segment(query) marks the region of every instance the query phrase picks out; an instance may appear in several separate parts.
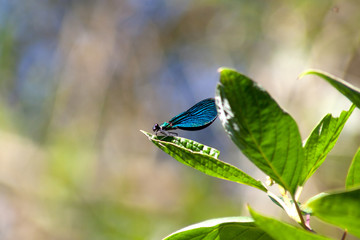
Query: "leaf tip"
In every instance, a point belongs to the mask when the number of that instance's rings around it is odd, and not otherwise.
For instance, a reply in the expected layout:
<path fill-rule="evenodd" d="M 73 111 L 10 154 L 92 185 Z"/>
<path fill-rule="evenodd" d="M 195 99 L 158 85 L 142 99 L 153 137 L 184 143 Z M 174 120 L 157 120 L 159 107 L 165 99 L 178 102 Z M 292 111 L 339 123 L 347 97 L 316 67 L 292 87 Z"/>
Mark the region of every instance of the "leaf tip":
<path fill-rule="evenodd" d="M 219 67 L 217 71 L 221 74 L 225 73 L 226 72 L 236 72 L 236 70 L 231 68 L 223 67 Z"/>
<path fill-rule="evenodd" d="M 150 133 L 149 133 L 145 131 L 140 129 L 139 131 L 148 136 Z"/>
<path fill-rule="evenodd" d="M 296 78 L 299 79 L 300 79 L 307 75 L 316 73 L 321 72 L 320 70 L 312 69 L 308 69 L 304 71 Z"/>
<path fill-rule="evenodd" d="M 152 134 L 147 132 L 143 130 L 138 130 L 141 132 L 150 139 L 151 139 L 153 135 Z"/>
<path fill-rule="evenodd" d="M 251 207 L 248 203 L 247 206 L 249 212 L 252 217 L 255 216 L 253 215 L 257 213 L 251 208 Z"/>
<path fill-rule="evenodd" d="M 217 72 L 220 73 L 226 68 L 223 67 L 221 67 L 217 69 Z"/>

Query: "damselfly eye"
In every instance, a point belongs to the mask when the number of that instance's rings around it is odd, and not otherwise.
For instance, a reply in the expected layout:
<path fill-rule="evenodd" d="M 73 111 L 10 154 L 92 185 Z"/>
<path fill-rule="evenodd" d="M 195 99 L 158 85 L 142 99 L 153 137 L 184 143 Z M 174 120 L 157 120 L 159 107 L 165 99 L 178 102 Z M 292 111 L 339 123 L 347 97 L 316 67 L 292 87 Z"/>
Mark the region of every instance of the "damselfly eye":
<path fill-rule="evenodd" d="M 153 127 L 153 131 L 156 132 L 160 130 L 160 126 L 156 123 Z"/>

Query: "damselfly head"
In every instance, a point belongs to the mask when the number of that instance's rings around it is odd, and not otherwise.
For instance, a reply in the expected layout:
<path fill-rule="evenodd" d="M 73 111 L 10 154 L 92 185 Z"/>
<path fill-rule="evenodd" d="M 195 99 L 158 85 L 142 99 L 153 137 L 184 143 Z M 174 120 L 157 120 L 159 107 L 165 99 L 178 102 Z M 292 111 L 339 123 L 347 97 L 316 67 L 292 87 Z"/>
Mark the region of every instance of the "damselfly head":
<path fill-rule="evenodd" d="M 153 127 L 153 131 L 156 132 L 157 132 L 161 129 L 160 128 L 159 124 L 156 123 Z"/>

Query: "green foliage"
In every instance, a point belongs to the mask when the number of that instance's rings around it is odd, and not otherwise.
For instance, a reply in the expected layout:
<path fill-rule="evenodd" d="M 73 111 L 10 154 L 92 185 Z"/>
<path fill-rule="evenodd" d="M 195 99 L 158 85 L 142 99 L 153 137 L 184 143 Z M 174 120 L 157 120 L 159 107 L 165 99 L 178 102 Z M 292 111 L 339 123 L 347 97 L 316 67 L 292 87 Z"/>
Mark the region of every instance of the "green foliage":
<path fill-rule="evenodd" d="M 355 108 L 360 106 L 360 91 L 342 80 L 323 72 L 313 70 L 304 72 L 301 76 L 314 73 L 324 79 L 353 102 L 349 110 L 341 113 L 339 117 L 334 117 L 330 114 L 326 115 L 314 129 L 303 146 L 297 123 L 288 113 L 283 110 L 267 92 L 248 77 L 231 69 L 220 69 L 220 81 L 218 85 L 215 98 L 219 117 L 226 132 L 239 149 L 261 170 L 270 177 L 271 184 L 275 183 L 279 185 L 281 197 L 266 189 L 266 184 L 254 179 L 239 169 L 218 159 L 219 151 L 191 140 L 178 137 L 160 137 L 141 131 L 157 146 L 180 162 L 211 176 L 232 181 L 251 186 L 266 192 L 272 201 L 286 212 L 288 216 L 297 222 L 301 228 L 296 228 L 280 221 L 262 216 L 249 208 L 253 221 L 242 217 L 217 219 L 196 224 L 169 235 L 166 239 L 232 239 L 236 238 L 251 239 L 270 239 L 330 239 L 319 235 L 311 229 L 309 219 L 310 214 L 350 232 L 356 236 L 360 236 L 360 189 L 355 188 L 360 186 L 360 148 L 355 156 L 351 165 L 346 181 L 346 190 L 340 192 L 321 194 L 312 198 L 304 205 L 298 203 L 299 196 L 303 187 L 306 182 L 322 164 L 337 141 L 342 130 Z M 243 235 L 254 230 L 253 237 Z M 304 213 L 308 217 L 305 222 Z"/>
<path fill-rule="evenodd" d="M 338 119 L 329 114 L 326 115 L 312 132 L 306 142 L 304 147 L 305 153 L 305 165 L 303 177 L 302 182 L 301 180 L 300 185 L 302 185 L 307 181 L 320 166 L 324 161 L 327 155 L 331 150 L 334 146 L 346 122 L 355 108 L 355 105 L 352 105 L 348 111 L 343 111 Z"/>
<path fill-rule="evenodd" d="M 255 187 L 266 192 L 266 189 L 261 182 L 254 179 L 236 167 L 217 159 L 220 151 L 217 150 L 188 139 L 177 137 L 159 137 L 142 131 L 154 144 L 180 162 L 196 169 L 208 175 L 219 178 L 244 184 Z"/>
<path fill-rule="evenodd" d="M 265 173 L 271 177 L 276 182 L 293 194 L 297 188 L 303 168 L 303 160 L 304 156 L 301 139 L 297 124 L 291 116 L 283 110 L 267 92 L 258 86 L 255 82 L 243 75 L 232 70 L 222 68 L 221 73 L 220 82 L 217 88 L 216 98 L 218 109 L 219 117 L 226 131 L 232 140 L 247 157 L 251 161 Z"/>
<path fill-rule="evenodd" d="M 346 180 L 346 188 L 349 188 L 356 187 L 360 186 L 360 148 L 359 148 L 352 161 Z"/>
<path fill-rule="evenodd" d="M 256 226 L 251 218 L 247 217 L 229 217 L 227 218 L 212 219 L 196 224 L 192 225 L 180 230 L 173 234 L 165 238 L 165 240 L 173 240 L 202 239 L 212 240 L 219 239 L 233 239 L 262 240 L 272 240 L 272 238 L 268 235 L 260 228 Z"/>
<path fill-rule="evenodd" d="M 284 239 L 301 240 L 305 239 L 310 240 L 322 240 L 331 239 L 329 238 L 313 234 L 308 231 L 305 230 L 300 228 L 296 228 L 290 225 L 274 219 L 262 216 L 253 210 L 249 207 L 249 212 L 250 210 L 251 215 L 254 219 L 257 226 L 263 230 L 268 234 L 274 239 L 282 240 Z"/>
<path fill-rule="evenodd" d="M 355 189 L 353 190 L 347 190 L 338 192 L 326 193 L 322 193 L 314 197 L 307 202 L 306 206 L 312 210 L 312 214 L 327 222 L 348 230 L 351 233 L 360 238 L 360 189 Z"/>
<path fill-rule="evenodd" d="M 345 96 L 354 104 L 359 108 L 360 108 L 360 94 L 359 96 L 360 89 L 355 87 L 341 79 L 334 76 L 328 73 L 323 72 L 318 70 L 309 70 L 304 72 L 298 77 L 300 78 L 306 75 L 312 74 L 320 77 L 325 80 L 338 90 L 341 93 Z"/>

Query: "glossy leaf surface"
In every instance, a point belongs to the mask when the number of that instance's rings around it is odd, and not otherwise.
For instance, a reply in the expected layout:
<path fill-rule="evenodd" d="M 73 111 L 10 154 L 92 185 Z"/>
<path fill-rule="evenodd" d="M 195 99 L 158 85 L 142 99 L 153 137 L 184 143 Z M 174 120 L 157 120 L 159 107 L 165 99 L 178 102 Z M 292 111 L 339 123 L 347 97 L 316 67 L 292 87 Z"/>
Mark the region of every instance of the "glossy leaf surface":
<path fill-rule="evenodd" d="M 304 173 L 302 177 L 301 186 L 305 183 L 307 179 L 311 177 L 324 161 L 328 154 L 334 146 L 346 122 L 355 108 L 355 105 L 352 105 L 349 111 L 343 111 L 340 116 L 341 117 L 335 118 L 330 114 L 326 115 L 312 132 L 306 142 L 304 147 L 305 157 L 305 162 Z"/>
<path fill-rule="evenodd" d="M 223 126 L 232 140 L 248 158 L 252 162 L 275 181 L 293 194 L 298 186 L 303 169 L 304 156 L 301 139 L 297 124 L 291 116 L 282 109 L 268 93 L 249 78 L 233 70 L 227 69 L 220 69 L 220 82 L 217 87 L 216 100 L 219 116 Z"/>
<path fill-rule="evenodd" d="M 359 148 L 353 159 L 351 164 L 349 170 L 346 180 L 346 188 L 360 187 L 360 148 Z"/>
<path fill-rule="evenodd" d="M 337 192 L 329 193 L 323 193 L 316 196 L 311 199 L 307 202 L 306 206 L 311 209 L 313 215 L 321 219 L 326 222 L 330 223 L 344 229 L 346 229 L 355 236 L 360 237 L 360 189 L 353 189 L 353 190 Z"/>
<path fill-rule="evenodd" d="M 234 166 L 224 162 L 218 159 L 219 151 L 215 149 L 185 138 L 168 136 L 167 137 L 161 136 L 156 136 L 146 132 L 142 131 L 149 139 L 152 142 L 162 150 L 180 162 L 196 169 L 208 175 L 219 178 L 255 187 L 263 191 L 267 191 L 260 181 L 255 180 L 253 178 Z"/>
<path fill-rule="evenodd" d="M 248 217 L 229 217 L 225 218 L 213 219 L 189 226 L 176 232 L 165 238 L 165 240 L 187 240 L 189 239 L 200 240 L 204 239 L 209 240 L 223 240 L 236 239 L 259 240 L 272 240 L 272 238 L 254 224 L 252 219 Z"/>
<path fill-rule="evenodd" d="M 261 215 L 250 208 L 249 209 L 250 213 L 254 220 L 257 226 L 262 229 L 274 239 L 282 240 L 286 239 L 297 240 L 329 240 L 329 238 L 312 233 L 303 229 L 298 228 L 272 218 L 266 217 Z"/>
<path fill-rule="evenodd" d="M 301 78 L 306 75 L 313 74 L 311 75 L 316 75 L 322 78 L 332 85 L 334 87 L 341 93 L 345 96 L 359 108 L 360 108 L 360 89 L 343 80 L 328 73 L 322 71 L 316 70 L 307 70 L 300 75 L 299 78 Z"/>

